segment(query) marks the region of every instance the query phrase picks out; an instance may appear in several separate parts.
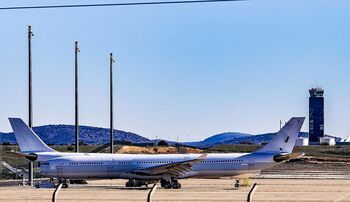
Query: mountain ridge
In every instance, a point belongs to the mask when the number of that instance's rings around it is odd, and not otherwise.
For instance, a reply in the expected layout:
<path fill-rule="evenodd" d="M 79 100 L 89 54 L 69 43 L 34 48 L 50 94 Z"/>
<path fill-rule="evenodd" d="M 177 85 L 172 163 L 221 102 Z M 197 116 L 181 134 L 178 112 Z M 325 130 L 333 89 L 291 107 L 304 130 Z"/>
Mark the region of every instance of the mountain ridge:
<path fill-rule="evenodd" d="M 57 125 L 48 125 L 33 127 L 34 132 L 46 143 L 51 145 L 70 144 L 74 144 L 74 125 L 68 125 L 61 124 Z M 108 143 L 109 139 L 109 129 L 105 128 L 96 127 L 90 126 L 79 126 L 79 139 L 81 143 L 88 144 L 103 144 Z M 122 141 L 136 143 L 154 143 L 149 139 L 134 133 L 118 130 L 114 130 L 114 141 Z M 1 137 L 0 142 L 13 144 L 17 143 L 13 132 L 7 133 L 0 133 Z"/>
<path fill-rule="evenodd" d="M 223 144 L 263 144 L 271 140 L 275 133 L 270 133 L 254 135 L 246 133 L 234 132 L 225 132 L 211 136 L 201 141 L 187 142 L 179 142 L 179 144 L 201 148 L 206 148 Z M 35 127 L 33 129 L 44 142 L 51 145 L 57 145 L 74 144 L 74 125 L 68 125 L 61 124 L 57 125 L 47 125 Z M 109 129 L 105 128 L 89 126 L 79 126 L 79 139 L 82 144 L 105 144 L 109 142 Z M 114 137 L 115 141 L 127 142 L 133 144 L 156 144 L 160 140 L 151 140 L 135 133 L 118 130 L 114 130 Z M 16 140 L 13 133 L 0 133 L 0 142 L 5 143 L 16 144 Z M 308 137 L 308 133 L 302 131 L 299 136 Z M 171 141 L 167 141 L 169 145 L 174 145 L 178 143 Z"/>

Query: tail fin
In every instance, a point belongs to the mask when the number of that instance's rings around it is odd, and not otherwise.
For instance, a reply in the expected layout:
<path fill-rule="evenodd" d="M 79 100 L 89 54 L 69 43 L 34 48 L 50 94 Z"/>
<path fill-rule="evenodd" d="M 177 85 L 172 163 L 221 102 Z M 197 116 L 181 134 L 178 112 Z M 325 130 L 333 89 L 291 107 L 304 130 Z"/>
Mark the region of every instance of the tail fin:
<path fill-rule="evenodd" d="M 9 118 L 10 123 L 15 135 L 17 141 L 20 148 L 21 152 L 55 152 L 55 150 L 54 150 L 49 147 L 34 133 L 32 129 L 27 126 L 21 119 L 17 118 Z"/>
<path fill-rule="evenodd" d="M 297 139 L 302 126 L 305 119 L 305 117 L 292 117 L 285 125 L 274 137 L 271 141 L 269 141 L 267 145 L 266 145 L 262 148 L 256 151 L 257 152 L 270 152 L 287 153 L 291 153 L 295 145 L 296 139 Z"/>

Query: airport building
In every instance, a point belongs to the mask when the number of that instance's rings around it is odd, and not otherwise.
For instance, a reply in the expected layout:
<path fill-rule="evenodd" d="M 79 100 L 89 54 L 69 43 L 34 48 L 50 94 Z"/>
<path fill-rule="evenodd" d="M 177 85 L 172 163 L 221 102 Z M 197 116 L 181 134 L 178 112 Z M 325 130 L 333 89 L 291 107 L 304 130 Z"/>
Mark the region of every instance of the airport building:
<path fill-rule="evenodd" d="M 320 140 L 320 144 L 323 145 L 335 146 L 336 145 L 335 138 L 333 137 L 321 137 Z"/>
<path fill-rule="evenodd" d="M 311 88 L 309 91 L 310 95 L 309 100 L 309 143 L 312 144 L 319 144 L 322 137 L 323 138 L 324 136 L 324 96 L 323 98 L 324 90 L 321 88 Z"/>
<path fill-rule="evenodd" d="M 309 144 L 309 139 L 307 138 L 302 137 L 298 137 L 296 141 L 295 146 L 308 146 Z"/>

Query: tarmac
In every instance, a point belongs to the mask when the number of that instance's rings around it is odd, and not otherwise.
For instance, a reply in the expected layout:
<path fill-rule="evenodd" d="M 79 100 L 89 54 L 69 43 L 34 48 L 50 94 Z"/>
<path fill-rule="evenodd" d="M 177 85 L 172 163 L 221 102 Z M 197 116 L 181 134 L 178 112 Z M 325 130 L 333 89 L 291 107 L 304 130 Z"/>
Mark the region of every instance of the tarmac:
<path fill-rule="evenodd" d="M 259 185 L 253 197 L 253 201 L 350 201 L 350 179 L 267 179 L 261 178 L 252 180 L 253 183 L 258 183 Z M 235 179 L 193 179 L 181 180 L 182 188 L 177 190 L 170 189 L 170 190 L 158 188 L 153 195 L 153 201 L 246 201 L 251 187 L 243 187 L 238 189 L 234 189 L 234 185 Z M 148 193 L 150 189 L 140 188 L 124 188 L 125 180 L 98 180 L 94 181 L 88 181 L 89 185 L 72 185 L 68 188 L 61 190 L 58 195 L 58 201 L 146 201 Z M 14 186 L 9 186 L 5 187 L 0 187 L 0 201 L 51 201 L 54 189 Z"/>

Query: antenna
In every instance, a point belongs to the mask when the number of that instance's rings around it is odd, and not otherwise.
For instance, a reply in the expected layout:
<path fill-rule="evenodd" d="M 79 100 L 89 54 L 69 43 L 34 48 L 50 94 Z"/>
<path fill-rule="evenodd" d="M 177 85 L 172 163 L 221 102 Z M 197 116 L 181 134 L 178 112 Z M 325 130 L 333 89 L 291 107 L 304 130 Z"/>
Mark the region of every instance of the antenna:
<path fill-rule="evenodd" d="M 280 120 L 280 130 L 282 127 L 282 120 Z"/>

